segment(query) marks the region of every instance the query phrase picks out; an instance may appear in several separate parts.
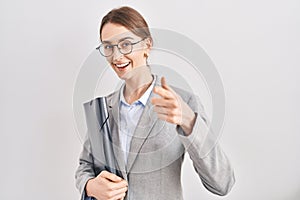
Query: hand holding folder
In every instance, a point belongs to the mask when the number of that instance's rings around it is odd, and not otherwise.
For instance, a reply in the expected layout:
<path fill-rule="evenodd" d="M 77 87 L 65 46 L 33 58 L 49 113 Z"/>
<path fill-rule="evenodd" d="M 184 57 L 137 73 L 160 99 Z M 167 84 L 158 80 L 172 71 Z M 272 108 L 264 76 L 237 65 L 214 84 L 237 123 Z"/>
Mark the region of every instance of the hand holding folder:
<path fill-rule="evenodd" d="M 105 97 L 99 97 L 96 105 L 99 112 L 98 120 L 99 122 L 100 135 L 99 136 L 103 146 L 105 166 L 105 170 L 101 171 L 95 178 L 89 180 L 86 185 L 86 191 L 88 196 L 87 200 L 96 198 L 103 199 L 109 199 L 113 197 L 119 199 L 123 199 L 125 196 L 128 189 L 128 185 L 127 181 L 123 180 L 121 173 L 119 169 L 114 155 L 112 139 L 110 129 L 109 116 L 106 99 Z"/>

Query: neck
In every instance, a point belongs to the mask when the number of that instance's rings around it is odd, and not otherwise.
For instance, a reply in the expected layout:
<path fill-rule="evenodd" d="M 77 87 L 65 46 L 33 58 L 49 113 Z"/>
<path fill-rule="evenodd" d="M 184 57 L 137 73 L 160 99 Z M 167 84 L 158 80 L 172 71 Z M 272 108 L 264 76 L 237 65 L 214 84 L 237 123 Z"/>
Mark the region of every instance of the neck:
<path fill-rule="evenodd" d="M 125 80 L 125 85 L 124 96 L 127 102 L 127 103 L 131 104 L 132 103 L 138 99 L 144 94 L 151 84 L 153 79 L 152 75 L 151 74 L 150 68 L 146 66 L 141 66 L 143 67 L 139 67 L 133 70 L 131 76 L 126 79 Z"/>

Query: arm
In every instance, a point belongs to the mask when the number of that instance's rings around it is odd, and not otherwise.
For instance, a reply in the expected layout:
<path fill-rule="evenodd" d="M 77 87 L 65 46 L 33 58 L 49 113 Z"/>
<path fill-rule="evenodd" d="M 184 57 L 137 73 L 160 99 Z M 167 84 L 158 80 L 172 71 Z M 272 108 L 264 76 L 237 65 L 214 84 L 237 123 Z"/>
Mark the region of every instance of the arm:
<path fill-rule="evenodd" d="M 225 195 L 229 192 L 235 182 L 234 173 L 229 161 L 218 145 L 217 142 L 219 138 L 219 135 L 214 133 L 209 126 L 204 110 L 200 102 L 195 96 L 182 91 L 177 91 L 182 95 L 178 95 L 171 87 L 167 85 L 164 76 L 161 80 L 161 87 L 155 87 L 153 92 L 158 94 L 162 98 L 152 98 L 152 103 L 154 106 L 154 110 L 160 119 L 177 125 L 176 127 L 179 137 L 185 148 L 188 152 L 193 162 L 194 167 L 205 187 L 214 194 Z"/>
<path fill-rule="evenodd" d="M 109 199 L 115 199 L 122 200 L 125 196 L 127 191 L 128 183 L 120 177 L 105 170 L 103 166 L 101 173 L 96 176 L 94 170 L 94 163 L 93 156 L 91 150 L 89 139 L 87 138 L 84 143 L 83 148 L 79 160 L 79 166 L 77 169 L 75 177 L 76 179 L 76 186 L 80 192 L 81 196 L 81 200 L 93 200 L 96 196 L 98 200 Z"/>
<path fill-rule="evenodd" d="M 79 165 L 76 171 L 75 176 L 76 182 L 76 186 L 79 191 L 81 195 L 81 200 L 88 200 L 92 198 L 88 197 L 87 197 L 85 189 L 86 185 L 88 181 L 89 180 L 95 177 L 94 166 L 93 156 L 92 155 L 90 142 L 88 137 L 86 137 L 86 138 L 83 145 L 83 149 L 80 155 L 79 160 Z"/>
<path fill-rule="evenodd" d="M 179 125 L 176 129 L 179 134 L 180 139 L 188 152 L 190 157 L 193 162 L 193 165 L 201 180 L 204 186 L 210 191 L 215 194 L 220 195 L 226 195 L 231 189 L 234 184 L 235 180 L 233 169 L 230 164 L 229 160 L 221 149 L 217 142 L 218 136 L 208 129 L 208 120 L 207 120 L 202 106 L 200 102 L 196 97 L 197 96 L 191 95 L 187 103 L 191 109 L 196 113 L 196 119 L 191 133 L 188 136 Z"/>

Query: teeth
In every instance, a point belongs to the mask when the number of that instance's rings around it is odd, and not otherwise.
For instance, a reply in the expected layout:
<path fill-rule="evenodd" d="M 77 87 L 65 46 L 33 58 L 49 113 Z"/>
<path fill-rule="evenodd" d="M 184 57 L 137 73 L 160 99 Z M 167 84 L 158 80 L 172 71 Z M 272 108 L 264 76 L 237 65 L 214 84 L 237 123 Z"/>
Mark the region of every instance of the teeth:
<path fill-rule="evenodd" d="M 114 64 L 118 67 L 124 67 L 128 65 L 129 63 L 128 61 L 127 63 L 119 64 Z"/>

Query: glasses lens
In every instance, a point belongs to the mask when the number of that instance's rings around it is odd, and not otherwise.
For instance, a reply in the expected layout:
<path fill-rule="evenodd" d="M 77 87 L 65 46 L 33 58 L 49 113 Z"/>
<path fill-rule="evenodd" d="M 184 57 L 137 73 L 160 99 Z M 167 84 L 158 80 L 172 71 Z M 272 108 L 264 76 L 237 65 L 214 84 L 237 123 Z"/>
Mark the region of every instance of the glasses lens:
<path fill-rule="evenodd" d="M 132 43 L 130 41 L 126 40 L 122 41 L 118 44 L 118 47 L 121 53 L 123 54 L 127 54 L 131 53 L 132 49 Z"/>
<path fill-rule="evenodd" d="M 112 56 L 113 50 L 113 45 L 107 44 L 101 44 L 99 49 L 101 54 L 106 57 L 110 56 L 111 54 Z"/>

